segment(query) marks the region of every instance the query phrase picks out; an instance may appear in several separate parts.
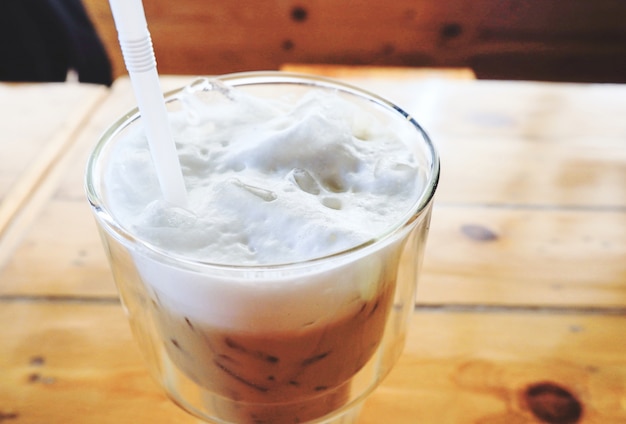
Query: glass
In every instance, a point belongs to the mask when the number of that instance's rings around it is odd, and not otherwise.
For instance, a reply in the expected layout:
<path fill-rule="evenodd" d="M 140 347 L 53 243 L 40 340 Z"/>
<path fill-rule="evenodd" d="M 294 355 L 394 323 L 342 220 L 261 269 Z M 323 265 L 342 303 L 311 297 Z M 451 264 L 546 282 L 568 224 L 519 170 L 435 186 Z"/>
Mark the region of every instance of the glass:
<path fill-rule="evenodd" d="M 111 126 L 101 138 L 89 160 L 86 176 L 87 195 L 97 222 L 121 299 L 135 337 L 147 361 L 151 373 L 175 402 L 190 413 L 210 423 L 262 424 L 321 423 L 355 423 L 363 401 L 388 373 L 402 352 L 428 230 L 432 202 L 439 175 L 438 156 L 430 140 L 418 124 L 400 108 L 377 96 L 342 83 L 318 77 L 276 72 L 251 72 L 218 77 L 227 84 L 262 96 L 273 97 L 285 92 L 302 92 L 312 87 L 333 91 L 375 114 L 404 138 L 408 149 L 420 160 L 422 193 L 411 209 L 389 232 L 344 252 L 301 262 L 266 266 L 229 266 L 190 260 L 151 245 L 117 222 L 103 194 L 103 176 L 112 146 L 122 140 L 126 131 L 141 120 L 135 109 Z M 179 89 L 166 95 L 168 108 L 177 109 Z"/>

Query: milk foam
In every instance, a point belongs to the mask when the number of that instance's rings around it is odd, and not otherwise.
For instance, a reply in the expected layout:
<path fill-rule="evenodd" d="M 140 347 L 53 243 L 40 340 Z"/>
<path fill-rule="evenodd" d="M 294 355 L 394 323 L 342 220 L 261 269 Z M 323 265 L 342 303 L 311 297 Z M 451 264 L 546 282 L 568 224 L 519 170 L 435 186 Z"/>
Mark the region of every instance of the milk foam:
<path fill-rule="evenodd" d="M 189 204 L 185 209 L 166 204 L 161 197 L 144 133 L 139 127 L 116 147 L 106 176 L 107 186 L 106 198 L 118 221 L 132 232 L 154 245 L 203 262 L 240 265 L 289 263 L 328 255 L 351 248 L 383 234 L 398 222 L 416 202 L 423 188 L 424 173 L 403 140 L 373 112 L 368 112 L 332 92 L 313 90 L 302 96 L 262 99 L 231 89 L 218 82 L 205 80 L 182 92 L 180 110 L 171 113 L 171 123 L 188 192 Z"/>

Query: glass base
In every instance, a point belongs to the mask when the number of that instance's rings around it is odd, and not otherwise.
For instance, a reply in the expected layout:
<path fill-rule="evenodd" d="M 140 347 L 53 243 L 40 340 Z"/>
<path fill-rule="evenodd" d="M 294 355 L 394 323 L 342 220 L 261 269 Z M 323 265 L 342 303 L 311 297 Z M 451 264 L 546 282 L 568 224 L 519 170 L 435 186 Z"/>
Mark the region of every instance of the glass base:
<path fill-rule="evenodd" d="M 319 422 L 319 424 L 357 424 L 358 420 L 362 407 L 362 403 L 358 403 L 358 404 L 344 411 L 339 415 L 330 419 L 327 419 Z"/>
<path fill-rule="evenodd" d="M 360 413 L 363 405 L 362 406 L 362 402 L 344 410 L 337 415 L 331 418 L 326 418 L 319 421 L 313 421 L 304 424 L 357 424 Z M 199 424 L 206 424 L 207 422 L 201 419 L 196 422 Z"/>

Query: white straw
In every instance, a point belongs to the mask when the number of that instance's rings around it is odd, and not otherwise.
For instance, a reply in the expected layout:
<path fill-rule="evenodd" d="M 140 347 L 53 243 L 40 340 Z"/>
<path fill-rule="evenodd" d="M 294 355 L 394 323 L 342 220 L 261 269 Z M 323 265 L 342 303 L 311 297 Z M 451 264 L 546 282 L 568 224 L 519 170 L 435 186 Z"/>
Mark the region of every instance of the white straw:
<path fill-rule="evenodd" d="M 187 195 L 180 164 L 173 139 L 163 95 L 158 76 L 152 43 L 143 7 L 141 0 L 109 0 L 119 38 L 120 45 L 133 88 L 148 140 L 162 193 L 166 201 L 178 206 L 185 207 L 187 203 Z"/>

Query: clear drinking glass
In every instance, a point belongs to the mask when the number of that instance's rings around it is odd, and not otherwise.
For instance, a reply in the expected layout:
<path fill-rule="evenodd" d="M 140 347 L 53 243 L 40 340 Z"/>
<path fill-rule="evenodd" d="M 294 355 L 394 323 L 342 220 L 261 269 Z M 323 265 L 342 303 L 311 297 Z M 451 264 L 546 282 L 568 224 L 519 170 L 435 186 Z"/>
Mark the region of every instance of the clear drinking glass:
<path fill-rule="evenodd" d="M 407 147 L 421 162 L 422 174 L 416 184 L 424 185 L 421 196 L 391 231 L 347 251 L 301 262 L 264 266 L 231 266 L 190 260 L 146 242 L 118 222 L 103 193 L 106 185 L 103 174 L 110 159 L 109 152 L 140 119 L 136 110 L 126 114 L 103 134 L 89 160 L 86 176 L 87 193 L 130 325 L 154 377 L 177 404 L 208 423 L 262 424 L 323 423 L 355 423 L 363 401 L 389 372 L 403 350 L 409 317 L 413 309 L 416 284 L 428 232 L 432 201 L 439 177 L 438 156 L 430 140 L 420 126 L 399 107 L 377 96 L 342 83 L 318 77 L 276 72 L 251 72 L 219 77 L 224 83 L 258 95 L 272 97 L 287 92 L 299 93 L 312 87 L 334 91 L 357 105 L 374 113 L 405 140 Z M 180 90 L 166 94 L 167 107 L 176 109 Z"/>

